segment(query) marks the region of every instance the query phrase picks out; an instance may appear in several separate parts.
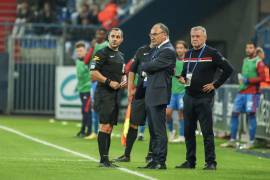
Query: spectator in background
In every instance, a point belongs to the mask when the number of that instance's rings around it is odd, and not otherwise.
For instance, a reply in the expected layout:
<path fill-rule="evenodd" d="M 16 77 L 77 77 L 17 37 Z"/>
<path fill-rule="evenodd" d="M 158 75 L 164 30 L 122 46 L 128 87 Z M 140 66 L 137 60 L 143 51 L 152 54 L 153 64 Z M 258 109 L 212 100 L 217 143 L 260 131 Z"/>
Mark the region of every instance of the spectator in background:
<path fill-rule="evenodd" d="M 70 13 L 72 13 L 76 11 L 76 0 L 67 0 L 66 5 L 66 6 Z"/>
<path fill-rule="evenodd" d="M 25 23 L 27 23 L 31 18 L 31 14 L 28 3 L 25 1 L 17 5 L 17 17 L 15 21 L 15 25 L 12 32 L 12 35 L 15 36 L 21 37 L 24 34 L 25 30 Z"/>
<path fill-rule="evenodd" d="M 51 24 L 52 23 L 57 23 L 56 15 L 54 13 L 52 7 L 51 9 L 51 4 L 47 2 L 45 2 L 43 8 L 43 9 L 39 15 L 39 23 Z M 41 27 L 40 29 L 40 33 L 43 34 L 54 34 L 56 33 L 56 29 L 53 27 Z"/>
<path fill-rule="evenodd" d="M 100 9 L 98 5 L 96 4 L 92 4 L 90 8 L 91 10 L 91 11 L 92 18 L 91 23 L 95 25 L 101 24 L 100 23 L 98 19 L 98 15 L 100 11 Z"/>
<path fill-rule="evenodd" d="M 31 7 L 31 11 L 32 13 L 31 17 L 29 21 L 31 23 L 38 23 L 39 21 L 39 10 L 37 5 L 32 5 Z"/>
<path fill-rule="evenodd" d="M 93 11 L 91 11 L 89 5 L 85 3 L 85 4 L 82 5 L 82 8 L 79 14 L 78 15 L 77 19 L 77 23 L 75 23 L 80 25 L 83 24 L 82 21 L 84 19 L 88 19 L 88 23 L 91 24 L 97 24 L 99 23 L 96 15 L 93 15 Z M 95 10 L 95 14 L 97 14 L 96 9 L 93 10 Z M 95 6 L 94 8 L 96 8 Z"/>
<path fill-rule="evenodd" d="M 70 23 L 71 10 L 67 7 L 62 7 L 58 16 L 59 21 L 62 23 Z"/>
<path fill-rule="evenodd" d="M 269 67 L 266 65 L 264 59 L 265 61 L 265 55 L 264 51 L 261 47 L 257 47 L 256 52 L 257 55 L 261 60 L 264 64 L 264 71 L 265 81 L 262 81 L 260 84 L 260 88 L 270 88 L 270 80 Z"/>
<path fill-rule="evenodd" d="M 116 1 L 117 0 L 112 0 L 107 4 L 106 4 L 104 8 L 98 15 L 98 19 L 101 23 L 104 28 L 109 29 L 118 25 L 118 19 L 117 15 L 118 15 L 117 11 L 118 7 Z"/>
<path fill-rule="evenodd" d="M 82 7 L 78 15 L 77 19 L 76 24 L 82 24 L 82 20 L 85 19 L 89 19 L 90 21 L 90 15 L 89 8 L 88 4 L 84 3 L 82 6 Z"/>
<path fill-rule="evenodd" d="M 55 23 L 56 21 L 56 15 L 55 15 L 51 6 L 52 5 L 47 2 L 45 2 L 43 8 L 43 9 L 40 14 L 40 22 L 43 23 Z"/>

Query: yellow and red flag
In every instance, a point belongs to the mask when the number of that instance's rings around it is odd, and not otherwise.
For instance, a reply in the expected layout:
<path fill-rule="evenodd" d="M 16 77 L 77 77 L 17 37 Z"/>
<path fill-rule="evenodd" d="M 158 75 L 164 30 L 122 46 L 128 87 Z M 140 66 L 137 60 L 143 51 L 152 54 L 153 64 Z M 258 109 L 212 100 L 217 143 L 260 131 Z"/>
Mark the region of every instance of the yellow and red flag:
<path fill-rule="evenodd" d="M 122 132 L 121 139 L 121 144 L 124 146 L 126 146 L 126 138 L 128 133 L 130 120 L 131 107 L 131 103 L 130 105 L 129 103 L 126 111 L 125 119 Z"/>

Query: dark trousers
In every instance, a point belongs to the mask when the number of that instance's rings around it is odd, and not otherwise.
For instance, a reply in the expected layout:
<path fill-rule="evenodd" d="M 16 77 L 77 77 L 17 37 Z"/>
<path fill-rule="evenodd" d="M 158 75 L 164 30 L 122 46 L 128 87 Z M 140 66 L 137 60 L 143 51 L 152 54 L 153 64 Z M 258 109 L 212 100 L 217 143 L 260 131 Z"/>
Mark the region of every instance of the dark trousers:
<path fill-rule="evenodd" d="M 150 136 L 152 137 L 151 141 L 152 145 L 153 156 L 152 156 L 154 161 L 161 164 L 164 164 L 166 160 L 167 154 L 167 144 L 168 144 L 166 128 L 166 105 L 160 105 L 158 106 L 147 106 L 147 112 L 149 128 Z"/>
<path fill-rule="evenodd" d="M 91 107 L 91 101 L 90 92 L 86 92 L 84 93 L 80 93 L 80 99 L 82 103 L 82 117 L 83 115 L 81 130 L 82 134 L 83 132 L 84 134 L 87 126 L 87 132 L 86 132 L 87 134 L 91 134 L 92 130 L 92 124 Z"/>
<path fill-rule="evenodd" d="M 148 117 L 146 118 L 147 122 L 149 131 L 150 137 L 148 151 L 147 157 L 150 156 L 148 157 L 153 157 L 153 141 L 154 135 L 153 126 L 150 127 L 149 124 L 149 118 Z"/>
<path fill-rule="evenodd" d="M 205 157 L 205 162 L 208 164 L 216 163 L 215 158 L 216 160 L 215 149 L 214 141 L 213 124 L 212 113 L 213 101 L 213 97 L 201 98 L 195 98 L 185 94 L 184 99 L 183 97 L 184 103 L 184 112 L 185 128 L 184 132 L 187 152 L 186 153 L 186 160 L 190 163 L 195 165 L 196 163 L 196 138 L 195 133 L 197 126 L 197 120 L 199 120 L 200 126 L 202 131 L 204 143 Z"/>

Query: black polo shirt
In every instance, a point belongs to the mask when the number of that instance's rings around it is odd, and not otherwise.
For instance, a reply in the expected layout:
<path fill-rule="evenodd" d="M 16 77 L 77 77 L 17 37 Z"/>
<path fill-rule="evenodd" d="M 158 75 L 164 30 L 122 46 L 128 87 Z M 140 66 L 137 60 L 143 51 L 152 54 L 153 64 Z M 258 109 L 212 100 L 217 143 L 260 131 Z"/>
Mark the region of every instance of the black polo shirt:
<path fill-rule="evenodd" d="M 133 57 L 133 62 L 131 66 L 131 72 L 138 74 L 137 89 L 135 95 L 135 99 L 139 99 L 144 98 L 145 94 L 145 90 L 147 90 L 143 86 L 144 77 L 142 77 L 142 72 L 141 67 L 142 63 L 147 62 L 151 60 L 151 54 L 153 50 L 153 49 L 148 46 L 150 45 L 145 45 L 141 47 L 140 47 L 135 54 L 134 59 Z"/>
<path fill-rule="evenodd" d="M 151 55 L 152 49 L 148 46 L 150 45 L 145 45 L 141 47 L 140 47 L 135 54 L 134 59 L 133 57 L 133 62 L 131 66 L 131 72 L 132 72 L 139 75 L 138 78 L 138 83 L 136 84 L 141 84 L 143 80 L 142 76 L 140 75 L 142 75 L 141 64 L 144 62 L 146 62 L 150 60 L 151 59 Z"/>
<path fill-rule="evenodd" d="M 185 56 L 183 70 L 181 76 L 186 77 L 186 73 L 192 73 L 192 78 L 190 86 L 186 87 L 186 93 L 194 97 L 214 97 L 214 91 L 207 93 L 203 92 L 203 86 L 209 83 L 215 82 L 214 83 L 215 88 L 220 87 L 229 77 L 233 73 L 233 68 L 224 56 L 219 52 L 215 49 L 207 45 L 202 53 L 203 48 L 196 50 L 192 49 L 187 52 Z M 220 69 L 222 71 L 220 75 L 217 79 L 214 79 L 216 71 Z"/>
<path fill-rule="evenodd" d="M 96 70 L 98 70 L 103 76 L 119 83 L 121 83 L 121 80 L 124 73 L 124 65 L 125 67 L 124 60 L 124 54 L 119 51 L 115 51 L 108 47 L 98 50 L 94 57 L 91 63 L 90 69 L 91 71 Z M 105 87 L 105 84 L 99 82 L 98 85 L 99 86 Z"/>

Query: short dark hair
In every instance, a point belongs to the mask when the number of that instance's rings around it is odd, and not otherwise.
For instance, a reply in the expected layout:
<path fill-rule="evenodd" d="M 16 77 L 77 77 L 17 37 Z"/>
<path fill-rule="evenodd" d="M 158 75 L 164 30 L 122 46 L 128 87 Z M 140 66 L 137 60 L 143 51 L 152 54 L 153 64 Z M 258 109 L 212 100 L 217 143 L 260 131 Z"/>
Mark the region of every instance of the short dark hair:
<path fill-rule="evenodd" d="M 75 44 L 75 48 L 80 48 L 81 47 L 85 48 L 86 46 L 84 42 L 83 41 L 79 41 Z"/>
<path fill-rule="evenodd" d="M 175 43 L 175 46 L 179 45 L 177 44 L 182 44 L 187 50 L 188 48 L 187 43 L 185 41 L 181 40 L 177 40 Z"/>
<path fill-rule="evenodd" d="M 257 46 L 255 42 L 251 41 L 250 41 L 245 44 L 247 45 L 253 45 L 256 49 L 257 47 Z"/>
<path fill-rule="evenodd" d="M 153 26 L 158 25 L 163 32 L 165 32 L 166 35 L 169 36 L 169 30 L 167 26 L 165 24 L 161 23 L 158 23 Z"/>
<path fill-rule="evenodd" d="M 107 31 L 104 27 L 100 27 L 95 31 L 101 31 L 105 33 L 107 33 Z"/>
<path fill-rule="evenodd" d="M 122 39 L 123 37 L 123 32 L 120 28 L 114 27 L 115 28 L 111 28 L 108 33 L 108 37 L 112 31 L 120 31 L 121 33 Z"/>

